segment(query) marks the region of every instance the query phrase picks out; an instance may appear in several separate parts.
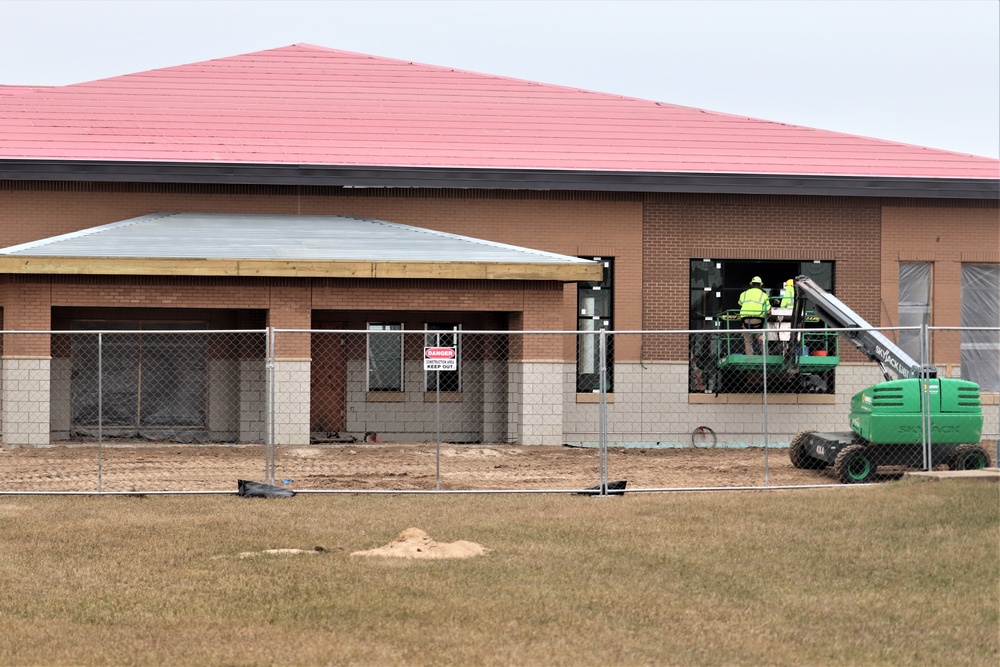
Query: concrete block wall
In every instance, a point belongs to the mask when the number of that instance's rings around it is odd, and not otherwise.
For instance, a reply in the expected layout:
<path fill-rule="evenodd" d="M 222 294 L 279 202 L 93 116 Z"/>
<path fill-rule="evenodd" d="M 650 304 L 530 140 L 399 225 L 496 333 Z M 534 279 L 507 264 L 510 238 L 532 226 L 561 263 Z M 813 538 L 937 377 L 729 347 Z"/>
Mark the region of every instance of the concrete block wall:
<path fill-rule="evenodd" d="M 506 427 L 508 442 L 513 443 L 521 443 L 523 435 L 521 414 L 523 402 L 523 365 L 515 362 L 507 362 L 507 378 L 508 376 L 506 403 L 507 422 Z"/>
<path fill-rule="evenodd" d="M 239 422 L 238 426 L 240 442 L 247 442 L 252 443 L 265 442 L 265 432 L 267 421 L 267 393 L 266 362 L 262 359 L 244 359 L 239 361 Z"/>
<path fill-rule="evenodd" d="M 276 445 L 308 445 L 310 440 L 310 370 L 311 362 L 307 360 L 276 360 L 274 371 L 274 441 Z"/>
<path fill-rule="evenodd" d="M 347 365 L 348 380 L 347 397 L 347 433 L 360 439 L 368 431 L 378 432 L 380 439 L 417 442 L 437 439 L 437 395 L 433 392 L 425 392 L 423 361 L 407 361 L 404 367 L 404 393 L 366 393 L 366 362 L 352 359 Z M 462 367 L 462 391 L 459 396 L 444 394 L 441 403 L 440 415 L 442 440 L 464 442 L 502 442 L 504 437 L 502 429 L 505 406 L 499 395 L 506 387 L 506 375 L 497 376 L 494 369 L 488 370 L 483 362 L 463 362 Z"/>
<path fill-rule="evenodd" d="M 566 364 L 554 362 L 520 362 L 520 369 L 510 371 L 511 376 L 516 376 L 518 383 L 518 402 L 512 416 L 515 421 L 509 428 L 519 434 L 516 442 L 525 445 L 561 445 L 564 441 L 563 433 L 564 387 L 563 377 Z"/>
<path fill-rule="evenodd" d="M 65 357 L 53 357 L 50 362 L 51 374 L 50 384 L 51 382 L 50 402 L 51 416 L 50 437 L 52 441 L 65 440 L 69 438 L 72 425 L 72 359 Z"/>
<path fill-rule="evenodd" d="M 764 402 L 761 394 L 715 395 L 688 394 L 688 366 L 682 363 L 647 362 L 643 364 L 616 364 L 613 403 L 608 404 L 608 438 L 611 443 L 653 446 L 688 446 L 694 428 L 704 425 L 715 431 L 720 443 L 734 446 L 761 445 L 764 441 Z M 794 434 L 806 430 L 849 431 L 850 398 L 857 392 L 882 380 L 878 368 L 869 364 L 844 366 L 837 370 L 836 394 L 830 396 L 769 394 L 767 410 L 768 443 L 785 446 Z M 587 402 L 578 402 L 573 374 L 567 371 L 563 391 L 565 405 L 564 426 L 566 443 L 594 443 L 598 441 L 598 405 L 595 397 L 587 397 Z"/>
<path fill-rule="evenodd" d="M 239 430 L 240 382 L 240 359 L 209 359 L 208 364 L 208 392 L 207 425 L 209 433 L 209 439 L 213 441 L 232 441 L 237 439 Z"/>
<path fill-rule="evenodd" d="M 483 363 L 482 408 L 483 432 L 483 442 L 499 444 L 509 442 L 507 430 L 507 361 L 488 361 Z"/>
<path fill-rule="evenodd" d="M 47 445 L 50 441 L 50 395 L 51 387 L 50 360 L 46 358 L 8 358 L 4 360 L 2 371 L 2 383 L 4 394 L 2 402 L 3 440 L 4 446 L 30 446 Z"/>

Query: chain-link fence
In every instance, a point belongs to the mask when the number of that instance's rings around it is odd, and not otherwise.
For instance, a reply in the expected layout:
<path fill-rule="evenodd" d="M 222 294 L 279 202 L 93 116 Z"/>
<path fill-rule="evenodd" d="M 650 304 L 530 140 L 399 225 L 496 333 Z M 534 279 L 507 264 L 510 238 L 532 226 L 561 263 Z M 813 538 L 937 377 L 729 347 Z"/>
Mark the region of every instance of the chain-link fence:
<path fill-rule="evenodd" d="M 394 323 L 370 324 L 366 330 L 295 330 L 209 331 L 157 324 L 156 330 L 113 330 L 104 322 L 64 332 L 4 332 L 0 362 L 1 492 L 81 492 L 234 491 L 237 479 L 259 480 L 301 491 L 531 491 L 594 493 L 646 489 L 794 486 L 887 480 L 917 468 L 976 468 L 996 460 L 1000 407 L 993 384 L 999 371 L 988 358 L 1000 331 L 904 328 L 879 332 L 827 329 L 576 332 L 467 331 L 454 324 L 409 331 Z M 893 348 L 898 341 L 916 352 L 914 368 L 901 368 L 896 359 L 869 360 L 870 338 L 859 338 L 860 331 Z"/>

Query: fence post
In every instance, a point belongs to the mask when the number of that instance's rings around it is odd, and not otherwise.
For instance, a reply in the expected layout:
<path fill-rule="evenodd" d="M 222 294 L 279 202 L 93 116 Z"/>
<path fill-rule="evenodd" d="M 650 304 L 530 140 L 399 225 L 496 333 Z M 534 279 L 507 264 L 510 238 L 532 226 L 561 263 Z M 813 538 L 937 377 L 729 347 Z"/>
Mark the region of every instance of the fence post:
<path fill-rule="evenodd" d="M 601 327 L 599 338 L 599 355 L 600 359 L 599 374 L 599 461 L 600 491 L 601 495 L 607 495 L 608 477 L 607 422 L 607 382 L 606 374 L 607 370 L 606 359 L 607 346 L 606 341 L 606 330 Z"/>
<path fill-rule="evenodd" d="M 265 442 L 265 483 L 274 484 L 274 457 L 275 423 L 275 333 L 274 327 L 267 327 L 266 331 L 265 352 L 266 359 L 265 364 L 266 425 Z"/>
<path fill-rule="evenodd" d="M 768 329 L 766 317 L 763 330 L 762 355 L 763 396 L 762 400 L 763 414 L 763 431 L 765 462 L 765 486 L 769 486 L 769 445 L 768 422 L 768 376 L 767 359 L 769 350 Z"/>
<path fill-rule="evenodd" d="M 436 388 L 435 413 L 436 445 L 435 466 L 436 464 L 436 481 L 435 490 L 441 491 L 440 478 L 441 440 L 441 413 L 440 390 L 440 369 L 435 371 L 435 384 Z M 439 339 L 435 339 L 435 344 L 439 343 Z M 456 335 L 456 344 L 458 343 L 458 339 Z M 426 345 L 426 338 L 423 344 Z"/>
<path fill-rule="evenodd" d="M 929 366 L 929 331 L 926 313 L 920 329 L 921 368 L 919 376 L 920 380 L 921 414 L 922 428 L 923 468 L 926 472 L 933 468 L 932 443 L 932 431 L 930 403 L 928 394 Z"/>
<path fill-rule="evenodd" d="M 103 492 L 102 480 L 103 470 L 103 368 L 103 333 L 98 333 L 98 494 Z"/>

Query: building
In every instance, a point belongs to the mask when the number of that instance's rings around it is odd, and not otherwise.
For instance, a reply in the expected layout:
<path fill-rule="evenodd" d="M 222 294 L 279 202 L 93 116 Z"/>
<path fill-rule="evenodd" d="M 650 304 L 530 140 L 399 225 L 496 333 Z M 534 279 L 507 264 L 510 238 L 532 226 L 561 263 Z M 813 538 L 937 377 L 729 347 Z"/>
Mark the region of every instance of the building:
<path fill-rule="evenodd" d="M 313 330 L 464 331 L 657 330 L 705 329 L 757 273 L 772 287 L 800 272 L 812 275 L 873 324 L 890 327 L 923 319 L 942 327 L 981 325 L 979 307 L 963 314 L 963 285 L 983 277 L 988 288 L 1000 273 L 1000 161 L 684 107 L 296 44 L 283 48 L 60 87 L 0 87 L 0 323 L 5 334 L 2 352 L 2 423 L 4 444 L 40 444 L 84 430 L 85 393 L 75 388 L 87 353 L 43 332 L 100 329 Z M 462 438 L 552 445 L 592 439 L 593 351 L 555 336 L 478 343 L 477 368 L 504 365 L 503 387 L 478 386 L 475 411 L 496 410 Z M 317 334 L 287 334 L 274 341 L 276 362 L 294 378 L 277 391 L 300 399 L 279 400 L 279 442 L 300 443 L 316 430 L 360 433 L 349 415 L 386 401 L 418 406 L 430 385 L 403 379 L 423 376 L 409 346 L 392 357 L 397 372 L 388 380 L 373 380 L 371 339 L 336 361 L 316 355 Z M 615 338 L 612 380 L 620 422 L 631 419 L 625 392 L 638 372 L 655 373 L 671 398 L 690 406 L 690 415 L 622 431 L 623 441 L 662 441 L 711 417 L 718 423 L 742 420 L 738 406 L 760 400 L 752 394 L 709 393 L 689 382 L 695 355 L 687 336 L 619 336 Z M 207 379 L 192 401 L 208 404 L 188 425 L 228 441 L 259 439 L 260 420 L 245 417 L 260 406 L 261 355 L 256 341 L 235 354 L 199 352 L 207 361 L 192 372 Z M 949 374 L 973 374 L 988 393 L 1000 388 L 991 366 L 1000 355 L 990 339 L 964 362 L 960 336 L 935 342 L 931 359 Z M 795 431 L 805 416 L 838 429 L 851 382 L 817 395 L 787 397 L 787 430 Z M 212 378 L 226 375 L 241 388 L 220 398 Z M 318 426 L 318 394 L 333 407 Z"/>

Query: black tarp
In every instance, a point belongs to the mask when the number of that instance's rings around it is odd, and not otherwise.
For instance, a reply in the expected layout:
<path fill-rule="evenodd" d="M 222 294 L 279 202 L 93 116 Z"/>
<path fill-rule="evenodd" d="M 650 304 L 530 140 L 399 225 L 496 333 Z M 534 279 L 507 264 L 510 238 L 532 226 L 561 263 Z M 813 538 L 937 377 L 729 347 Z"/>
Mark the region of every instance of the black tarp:
<path fill-rule="evenodd" d="M 238 496 L 243 497 L 279 498 L 288 497 L 292 497 L 296 495 L 294 491 L 287 488 L 245 480 L 238 480 Z"/>

